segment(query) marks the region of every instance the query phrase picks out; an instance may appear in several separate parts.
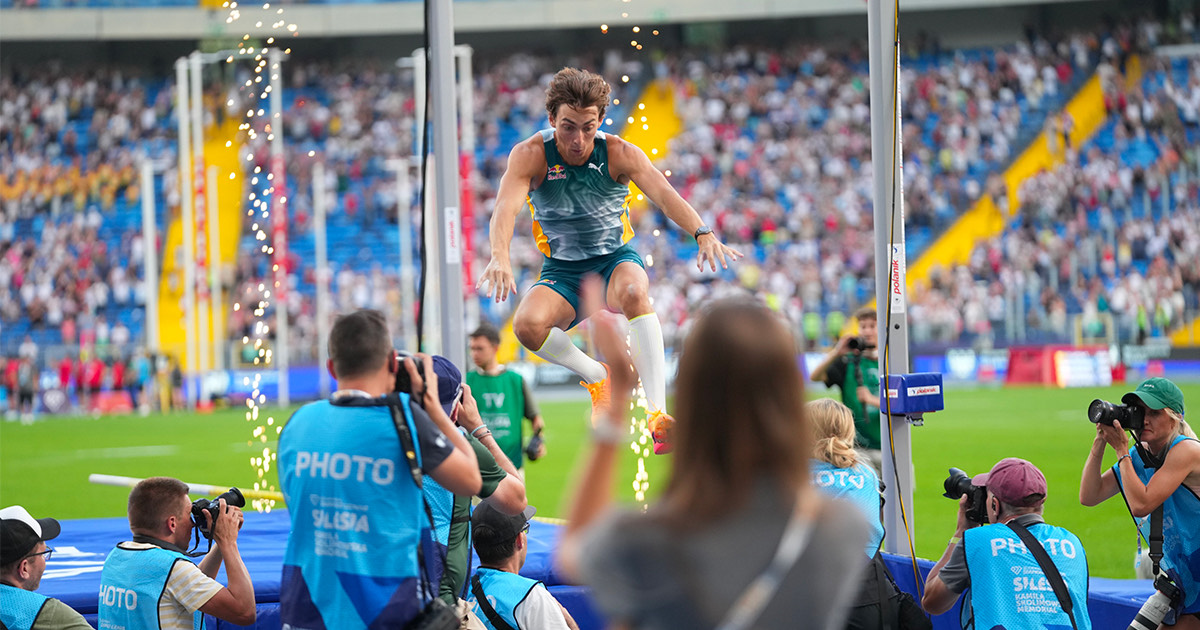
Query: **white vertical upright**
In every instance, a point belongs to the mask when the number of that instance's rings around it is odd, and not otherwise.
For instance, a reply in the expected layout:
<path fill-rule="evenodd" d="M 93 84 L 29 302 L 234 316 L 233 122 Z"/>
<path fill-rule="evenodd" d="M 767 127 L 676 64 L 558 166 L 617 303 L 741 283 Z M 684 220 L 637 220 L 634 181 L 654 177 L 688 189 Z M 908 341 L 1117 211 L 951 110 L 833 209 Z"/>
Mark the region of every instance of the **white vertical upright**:
<path fill-rule="evenodd" d="M 460 181 L 464 187 L 462 217 L 463 254 L 467 256 L 467 266 L 471 263 L 471 256 L 478 244 L 474 242 L 475 214 L 481 210 L 474 206 L 471 174 L 475 161 L 476 136 L 474 124 L 473 49 L 467 45 L 459 45 L 454 47 L 458 67 L 458 98 L 461 152 L 465 159 L 461 163 L 465 173 Z M 469 322 L 472 326 L 480 321 L 480 301 L 471 289 L 474 278 L 465 277 L 463 286 L 465 326 Z M 462 271 L 465 275 L 471 268 L 468 267 Z"/>
<path fill-rule="evenodd" d="M 274 285 L 272 293 L 276 308 L 276 342 L 274 350 L 274 359 L 278 372 L 278 399 L 281 407 L 290 407 L 289 368 L 289 341 L 287 255 L 287 196 L 282 117 L 282 52 L 277 47 L 269 50 L 269 67 L 271 92 L 269 98 L 270 120 L 268 130 L 268 138 L 270 142 L 272 182 L 271 209 L 272 220 Z"/>
<path fill-rule="evenodd" d="M 140 187 L 142 198 L 143 280 L 143 288 L 145 295 L 146 349 L 149 354 L 154 355 L 159 351 L 160 342 L 159 337 L 157 247 L 156 198 L 154 190 L 153 167 L 149 158 L 143 155 L 140 171 Z"/>
<path fill-rule="evenodd" d="M 181 211 L 183 226 L 183 256 L 185 331 L 186 343 L 185 356 L 181 362 L 188 407 L 194 409 L 196 402 L 196 392 L 194 386 L 194 364 L 196 355 L 195 268 L 195 248 L 194 193 L 191 141 L 191 126 L 189 86 L 189 60 L 185 57 L 176 61 L 177 116 L 179 131 L 179 145 L 178 154 L 179 162 Z"/>
<path fill-rule="evenodd" d="M 458 71 L 457 86 L 459 117 L 461 128 L 461 150 L 473 158 L 476 142 L 474 123 L 473 56 L 473 49 L 467 45 L 459 45 L 454 47 L 455 56 Z"/>
<path fill-rule="evenodd" d="M 903 219 L 902 160 L 897 12 L 898 5 L 884 7 L 882 0 L 868 0 L 868 29 L 872 158 L 874 182 L 875 278 L 881 365 L 880 375 L 908 373 L 908 341 L 905 243 Z M 914 531 L 912 494 L 914 478 L 911 455 L 911 429 L 907 418 L 895 416 L 888 422 L 886 388 L 881 387 L 881 430 L 883 457 L 883 480 L 886 484 L 884 524 L 888 535 L 884 545 L 888 552 L 906 555 L 910 553 L 908 534 Z M 905 511 L 907 526 L 901 519 L 901 508 Z"/>
<path fill-rule="evenodd" d="M 409 160 L 401 158 L 394 161 L 391 165 L 396 170 L 397 219 L 399 240 L 400 320 L 401 347 L 411 352 L 417 349 L 417 339 L 414 315 L 415 294 L 414 283 L 412 204 L 412 187 Z"/>
<path fill-rule="evenodd" d="M 327 398 L 331 391 L 331 379 L 326 366 L 328 362 L 328 340 L 330 325 L 330 282 L 331 276 L 327 254 L 326 207 L 325 171 L 323 162 L 319 161 L 313 164 L 312 179 L 312 189 L 314 216 L 314 232 L 316 267 L 316 306 L 319 392 L 322 398 Z"/>
<path fill-rule="evenodd" d="M 426 265 L 439 268 L 438 280 L 440 312 L 437 321 L 441 323 L 441 354 L 460 367 L 466 363 L 466 344 L 463 319 L 462 230 L 460 204 L 458 123 L 456 113 L 453 12 L 451 0 L 430 0 L 430 40 L 432 109 L 439 114 L 434 120 L 433 144 L 436 167 L 436 212 L 427 214 L 427 220 L 435 223 L 441 251 L 435 260 L 427 257 Z"/>
<path fill-rule="evenodd" d="M 425 49 L 415 49 L 412 56 L 413 64 L 414 87 L 415 121 L 416 126 L 414 139 L 416 143 L 414 156 L 419 159 L 423 157 L 425 148 L 424 144 L 427 125 L 426 116 L 427 112 L 426 53 Z"/>
<path fill-rule="evenodd" d="M 207 168 L 207 183 L 205 189 L 207 198 L 206 207 L 208 242 L 208 260 L 207 269 L 209 276 L 210 314 L 212 330 L 212 368 L 217 371 L 224 370 L 224 360 L 227 347 L 223 317 L 223 301 L 221 281 L 220 224 L 218 194 L 218 167 L 210 164 Z"/>
<path fill-rule="evenodd" d="M 203 139 L 204 127 L 202 74 L 204 61 L 200 51 L 194 51 L 190 56 L 190 99 L 192 143 L 192 162 L 194 190 L 192 194 L 195 201 L 193 218 L 196 246 L 200 248 L 190 263 L 196 267 L 193 275 L 197 300 L 193 302 L 196 307 L 196 352 L 193 364 L 199 377 L 196 383 L 201 401 L 206 404 L 208 400 L 207 385 L 207 375 L 211 348 L 210 337 L 209 306 L 204 278 L 209 263 L 203 260 L 207 253 L 205 245 L 207 241 L 205 231 L 207 203 L 204 191 L 205 185 L 205 170 Z"/>

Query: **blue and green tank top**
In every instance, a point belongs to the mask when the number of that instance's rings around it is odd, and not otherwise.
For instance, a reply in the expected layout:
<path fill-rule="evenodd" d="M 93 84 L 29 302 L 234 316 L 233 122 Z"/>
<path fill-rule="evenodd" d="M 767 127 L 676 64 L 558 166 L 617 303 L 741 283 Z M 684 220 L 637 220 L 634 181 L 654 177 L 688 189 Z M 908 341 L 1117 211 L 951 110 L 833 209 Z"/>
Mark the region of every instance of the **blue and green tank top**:
<path fill-rule="evenodd" d="M 544 143 L 547 173 L 541 184 L 529 193 L 527 200 L 533 219 L 533 232 L 539 250 L 546 256 L 557 260 L 578 261 L 610 254 L 634 236 L 629 217 L 629 187 L 613 180 L 609 168 L 606 135 L 598 131 L 595 136 L 593 150 L 587 162 L 578 166 L 569 165 L 557 150 L 553 128 L 540 131 Z"/>

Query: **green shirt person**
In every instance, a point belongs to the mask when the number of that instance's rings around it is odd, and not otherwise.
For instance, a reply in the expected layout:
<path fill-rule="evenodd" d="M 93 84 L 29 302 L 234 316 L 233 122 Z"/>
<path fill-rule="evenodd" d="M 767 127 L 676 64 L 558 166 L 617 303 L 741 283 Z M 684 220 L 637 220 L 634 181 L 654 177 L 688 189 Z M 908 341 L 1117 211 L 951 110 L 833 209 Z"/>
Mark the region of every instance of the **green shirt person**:
<path fill-rule="evenodd" d="M 859 327 L 859 336 L 844 335 L 813 370 L 810 376 L 811 381 L 839 387 L 842 401 L 853 413 L 856 430 L 856 443 L 861 448 L 867 450 L 873 461 L 879 462 L 881 445 L 878 354 L 877 347 L 877 316 L 874 310 L 868 307 L 857 309 L 854 315 Z"/>
<path fill-rule="evenodd" d="M 476 368 L 465 374 L 465 381 L 470 387 L 478 404 L 481 417 L 503 452 L 518 470 L 523 469 L 524 451 L 523 418 L 531 422 L 534 437 L 540 436 L 545 424 L 527 383 L 520 374 L 508 370 L 497 361 L 497 354 L 500 343 L 499 330 L 486 323 L 471 333 L 469 340 L 470 357 Z M 533 460 L 542 457 L 546 451 L 545 444 L 539 439 L 530 442 L 534 445 Z"/>

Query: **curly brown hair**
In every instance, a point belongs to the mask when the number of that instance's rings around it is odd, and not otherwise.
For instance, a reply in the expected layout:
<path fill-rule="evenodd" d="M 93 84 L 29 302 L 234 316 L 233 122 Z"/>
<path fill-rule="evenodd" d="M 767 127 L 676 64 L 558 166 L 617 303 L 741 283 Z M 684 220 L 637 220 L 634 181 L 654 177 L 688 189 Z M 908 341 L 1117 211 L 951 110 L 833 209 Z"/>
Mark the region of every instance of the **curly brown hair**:
<path fill-rule="evenodd" d="M 546 99 L 546 108 L 549 116 L 556 117 L 560 106 L 565 105 L 578 109 L 583 109 L 593 106 L 597 107 L 599 118 L 603 119 L 610 98 L 611 88 L 601 76 L 588 71 L 570 67 L 566 67 L 555 74 L 547 90 Z"/>

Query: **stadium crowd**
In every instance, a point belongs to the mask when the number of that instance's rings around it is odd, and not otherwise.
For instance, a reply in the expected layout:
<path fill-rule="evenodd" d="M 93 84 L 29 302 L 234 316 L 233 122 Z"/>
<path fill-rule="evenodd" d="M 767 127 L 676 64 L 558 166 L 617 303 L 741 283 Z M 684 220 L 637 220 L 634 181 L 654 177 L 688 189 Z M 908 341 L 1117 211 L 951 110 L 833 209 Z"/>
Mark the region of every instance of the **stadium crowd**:
<path fill-rule="evenodd" d="M 658 212 L 635 213 L 640 248 L 650 255 L 653 295 L 669 345 L 678 346 L 696 303 L 749 289 L 786 314 L 814 346 L 832 341 L 824 329 L 802 323 L 813 312 L 831 323 L 874 295 L 869 139 L 865 65 L 850 51 L 795 44 L 774 48 L 738 44 L 723 52 L 673 51 L 652 64 L 626 60 L 616 52 L 564 59 L 518 54 L 483 64 L 476 80 L 477 158 L 468 174 L 476 233 L 483 235 L 508 145 L 545 125 L 541 92 L 548 75 L 565 61 L 632 77 L 630 85 L 613 81 L 624 100 L 655 79 L 674 89 L 683 128 L 660 165 L 674 184 L 728 240 L 755 253 L 742 266 L 713 278 L 689 270 L 688 238 L 667 231 Z M 1193 241 L 1194 177 L 1171 177 L 1171 234 L 1145 216 L 1123 220 L 1120 204 L 1145 189 L 1156 201 L 1164 186 L 1145 173 L 1171 173 L 1171 159 L 1193 159 L 1178 148 L 1178 128 L 1195 124 L 1199 89 L 1190 81 L 1155 91 L 1110 89 L 1113 111 L 1123 118 L 1113 147 L 1069 148 L 1069 166 L 1028 181 L 1021 224 L 980 247 L 966 268 L 944 270 L 912 293 L 915 341 L 1015 340 L 1014 317 L 1033 338 L 1069 335 L 1071 315 L 1113 312 L 1125 337 L 1162 334 L 1185 322 L 1197 306 L 1186 299 L 1197 275 L 1185 256 Z M 102 228 L 114 213 L 129 212 L 140 193 L 132 174 L 139 150 L 162 162 L 163 194 L 170 209 L 179 203 L 171 157 L 171 81 L 149 79 L 127 68 L 85 73 L 49 67 L 0 82 L 0 121 L 3 266 L 0 317 L 39 326 L 115 304 L 139 303 L 140 243 L 133 229 Z M 1031 135 L 1046 127 L 1055 137 L 1071 122 L 1056 111 L 1095 64 L 1113 77 L 1128 54 L 1163 38 L 1162 29 L 1146 22 L 1116 25 L 1108 35 L 1037 36 L 1000 49 L 943 52 L 917 51 L 903 70 L 906 221 L 912 255 L 981 195 L 996 192 L 986 177 L 1004 165 Z M 411 72 L 379 62 L 304 61 L 291 65 L 285 117 L 293 198 L 292 242 L 311 241 L 311 152 L 320 148 L 335 195 L 333 212 L 369 231 L 379 222 L 393 222 L 398 197 L 390 161 L 413 153 Z M 380 306 L 398 321 L 398 280 L 362 250 L 340 261 L 333 283 L 339 304 Z M 44 239 L 65 247 L 39 247 L 39 255 L 53 258 L 33 276 L 60 278 L 74 290 L 54 300 L 32 299 L 14 260 L 40 261 L 25 254 L 38 240 L 27 236 L 31 217 L 43 218 Z M 314 271 L 298 258 L 290 308 L 302 354 L 315 340 Z M 1170 149 L 1153 168 L 1133 168 L 1115 157 L 1121 142 L 1148 136 Z M 516 239 L 512 254 L 521 287 L 533 283 L 542 258 L 529 239 Z M 109 259 L 129 260 L 133 266 L 66 264 L 78 251 L 106 247 Z M 1155 252 L 1184 260 L 1165 280 L 1153 280 Z M 511 305 L 480 300 L 483 318 L 503 322 Z M 467 268 L 481 270 L 489 253 L 479 237 Z M 1092 190 L 1103 203 L 1076 203 L 1071 188 Z M 519 217 L 517 233 L 529 233 L 529 217 Z M 230 277 L 227 288 L 243 291 L 240 279 Z M 208 101 L 221 101 L 219 88 L 210 87 Z M 245 329 L 244 314 L 230 328 Z"/>

